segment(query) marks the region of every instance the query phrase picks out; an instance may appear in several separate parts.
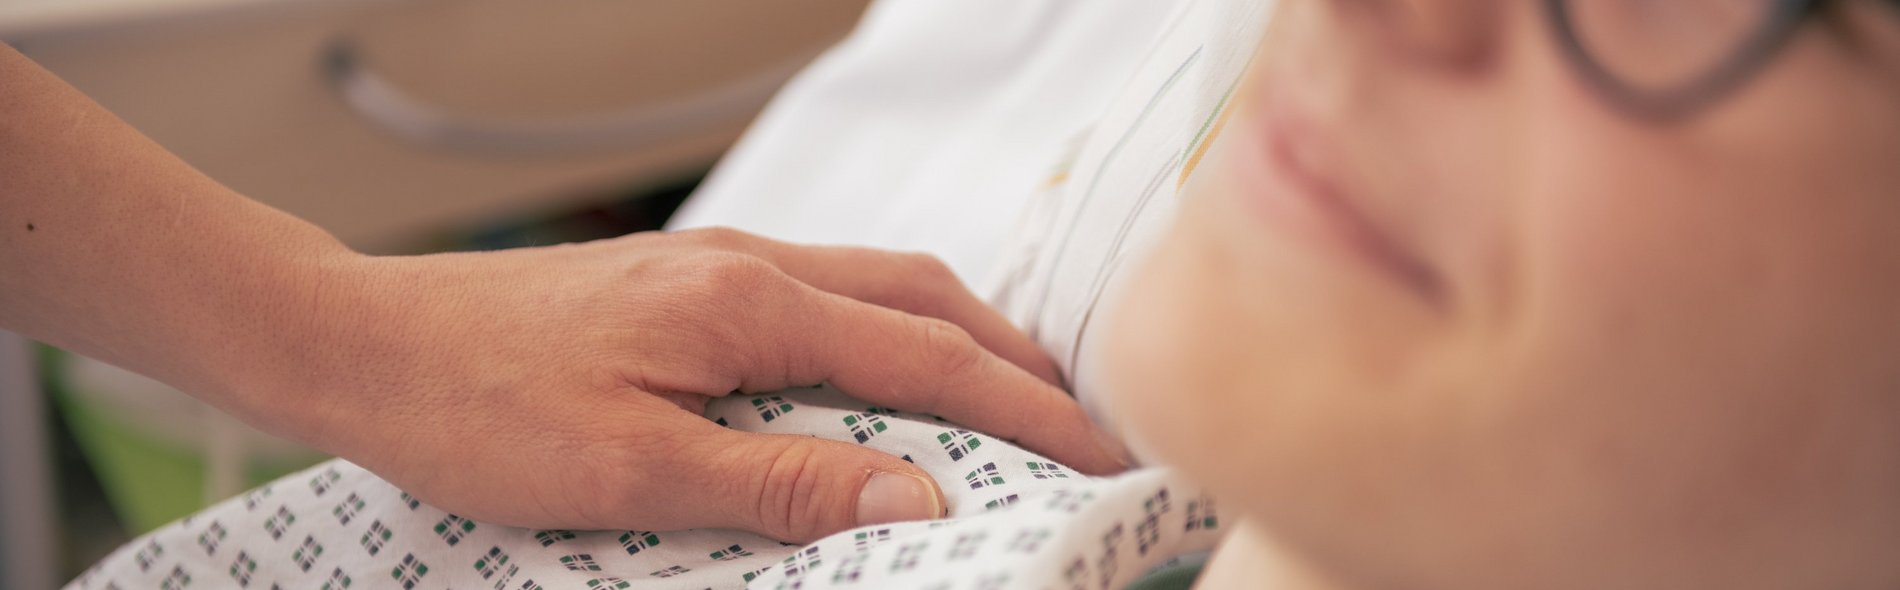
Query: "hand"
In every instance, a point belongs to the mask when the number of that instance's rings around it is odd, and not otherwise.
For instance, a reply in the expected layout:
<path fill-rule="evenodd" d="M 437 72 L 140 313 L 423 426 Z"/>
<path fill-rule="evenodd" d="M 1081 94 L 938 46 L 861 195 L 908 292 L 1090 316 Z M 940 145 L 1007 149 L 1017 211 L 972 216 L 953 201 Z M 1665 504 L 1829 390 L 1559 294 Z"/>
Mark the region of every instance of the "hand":
<path fill-rule="evenodd" d="M 1118 469 L 1118 448 L 1094 429 L 1070 398 L 1046 382 L 1056 375 L 1038 350 L 928 258 L 859 249 L 796 247 L 728 231 L 644 234 L 593 243 L 490 253 L 376 259 L 355 254 L 320 228 L 245 198 L 193 169 L 18 53 L 0 46 L 0 240 L 0 327 L 159 379 L 258 426 L 349 458 L 441 508 L 492 522 L 537 527 L 670 529 L 713 526 L 745 528 L 784 540 L 805 540 L 865 522 L 938 516 L 944 504 L 927 477 L 907 462 L 853 445 L 731 432 L 698 416 L 707 397 L 826 382 L 877 405 L 939 415 L 1021 444 L 1087 472 Z"/>
<path fill-rule="evenodd" d="M 856 248 L 793 246 L 725 229 L 646 234 L 590 243 L 483 253 L 357 259 L 337 268 L 320 292 L 296 369 L 253 379 L 269 397 L 236 409 L 246 417 L 352 460 L 446 511 L 496 523 L 547 528 L 741 528 L 787 541 L 806 541 L 859 525 L 940 517 L 944 511 L 941 493 L 926 474 L 904 460 L 860 446 L 806 437 L 743 433 L 717 426 L 701 416 L 708 398 L 827 382 L 867 403 L 940 416 L 1008 440 L 1090 473 L 1124 469 L 1124 451 L 1093 427 L 1079 406 L 1055 385 L 1056 369 L 1035 345 L 961 286 L 945 266 L 929 257 Z"/>

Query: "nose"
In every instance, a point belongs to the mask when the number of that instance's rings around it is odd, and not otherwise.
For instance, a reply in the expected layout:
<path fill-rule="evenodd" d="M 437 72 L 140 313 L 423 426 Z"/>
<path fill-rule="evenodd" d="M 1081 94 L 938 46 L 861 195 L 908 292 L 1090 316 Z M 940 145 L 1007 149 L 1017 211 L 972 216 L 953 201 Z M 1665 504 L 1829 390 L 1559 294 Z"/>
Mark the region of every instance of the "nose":
<path fill-rule="evenodd" d="M 1468 65 L 1480 63 L 1490 54 L 1497 32 L 1497 25 L 1502 19 L 1500 15 L 1506 4 L 1530 4 L 1539 0 L 1386 0 L 1391 4 L 1393 33 L 1411 50 L 1455 64 Z"/>

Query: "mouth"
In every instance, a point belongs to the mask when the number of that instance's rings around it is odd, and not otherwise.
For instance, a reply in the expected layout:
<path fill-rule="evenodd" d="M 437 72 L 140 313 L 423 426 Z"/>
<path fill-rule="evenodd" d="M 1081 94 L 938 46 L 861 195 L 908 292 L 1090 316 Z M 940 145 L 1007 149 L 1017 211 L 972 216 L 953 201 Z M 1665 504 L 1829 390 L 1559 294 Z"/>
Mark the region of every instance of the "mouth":
<path fill-rule="evenodd" d="M 1437 302 L 1440 291 L 1438 276 L 1417 257 L 1404 250 L 1361 209 L 1351 193 L 1331 176 L 1334 154 L 1325 150 L 1328 143 L 1320 130 L 1290 116 L 1261 115 L 1237 137 L 1236 171 L 1245 198 L 1266 224 L 1329 246 L 1372 267 L 1426 299 Z"/>

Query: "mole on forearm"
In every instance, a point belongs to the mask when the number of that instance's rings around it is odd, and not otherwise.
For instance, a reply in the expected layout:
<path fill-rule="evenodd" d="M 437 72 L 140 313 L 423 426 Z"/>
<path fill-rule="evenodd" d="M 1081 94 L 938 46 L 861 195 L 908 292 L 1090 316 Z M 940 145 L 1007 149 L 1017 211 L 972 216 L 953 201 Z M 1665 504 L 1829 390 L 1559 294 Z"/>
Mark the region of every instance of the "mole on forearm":
<path fill-rule="evenodd" d="M 29 221 L 26 225 L 26 230 L 31 232 L 36 230 L 36 225 Z"/>

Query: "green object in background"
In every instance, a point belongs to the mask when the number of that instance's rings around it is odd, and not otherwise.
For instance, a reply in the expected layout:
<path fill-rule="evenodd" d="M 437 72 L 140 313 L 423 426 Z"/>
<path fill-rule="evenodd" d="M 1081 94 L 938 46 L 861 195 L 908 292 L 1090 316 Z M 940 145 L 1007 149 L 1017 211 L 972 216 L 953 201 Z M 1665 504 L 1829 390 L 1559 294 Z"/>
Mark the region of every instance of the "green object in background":
<path fill-rule="evenodd" d="M 86 399 L 73 394 L 64 376 L 72 356 L 52 347 L 42 346 L 39 360 L 45 388 L 105 492 L 106 497 L 131 536 L 137 536 L 205 508 L 206 461 L 200 450 L 158 440 L 139 432 Z M 292 461 L 248 461 L 245 472 L 247 486 L 256 486 L 320 462 L 324 457 L 313 453 L 310 457 Z"/>

